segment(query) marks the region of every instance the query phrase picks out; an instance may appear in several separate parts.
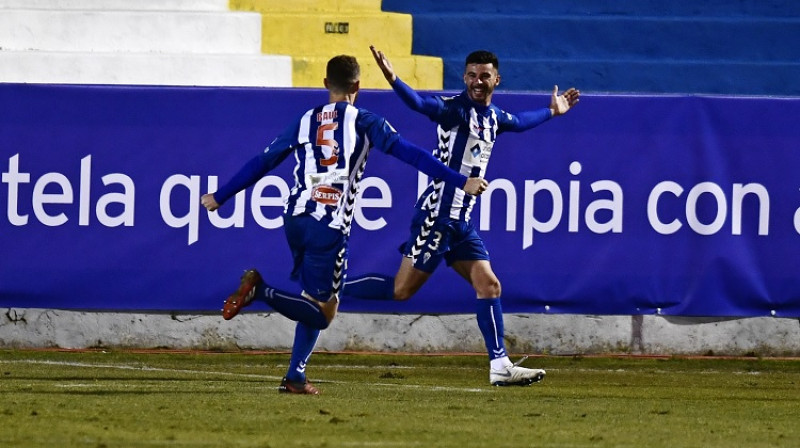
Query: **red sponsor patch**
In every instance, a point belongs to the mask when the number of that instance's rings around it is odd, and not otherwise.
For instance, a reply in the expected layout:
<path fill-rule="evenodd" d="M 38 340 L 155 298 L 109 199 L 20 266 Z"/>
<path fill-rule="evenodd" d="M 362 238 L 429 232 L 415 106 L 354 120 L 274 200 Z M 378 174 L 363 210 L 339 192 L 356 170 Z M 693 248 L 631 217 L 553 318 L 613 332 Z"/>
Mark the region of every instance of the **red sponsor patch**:
<path fill-rule="evenodd" d="M 342 194 L 340 190 L 331 186 L 325 185 L 320 185 L 313 188 L 311 194 L 311 199 L 317 202 L 327 205 L 335 205 L 339 200 Z"/>

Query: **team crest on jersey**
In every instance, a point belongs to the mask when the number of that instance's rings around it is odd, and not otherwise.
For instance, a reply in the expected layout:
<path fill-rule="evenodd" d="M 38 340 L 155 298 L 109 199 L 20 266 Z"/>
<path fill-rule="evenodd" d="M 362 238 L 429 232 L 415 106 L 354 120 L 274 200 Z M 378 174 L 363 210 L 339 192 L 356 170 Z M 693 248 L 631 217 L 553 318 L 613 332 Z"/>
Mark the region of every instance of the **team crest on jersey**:
<path fill-rule="evenodd" d="M 479 157 L 482 151 L 482 149 L 480 145 L 479 144 L 475 144 L 470 150 L 472 154 L 475 158 Z"/>
<path fill-rule="evenodd" d="M 317 185 L 312 189 L 311 194 L 311 200 L 321 203 L 325 205 L 333 205 L 337 204 L 342 194 L 342 191 L 332 186 L 328 185 Z"/>

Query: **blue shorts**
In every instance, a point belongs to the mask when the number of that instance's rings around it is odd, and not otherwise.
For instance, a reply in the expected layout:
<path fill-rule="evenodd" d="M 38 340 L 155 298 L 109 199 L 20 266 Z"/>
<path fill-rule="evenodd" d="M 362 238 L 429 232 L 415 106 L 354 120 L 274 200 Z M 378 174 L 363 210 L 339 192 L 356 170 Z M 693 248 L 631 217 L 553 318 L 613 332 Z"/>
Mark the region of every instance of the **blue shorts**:
<path fill-rule="evenodd" d="M 336 262 L 342 248 L 345 247 L 344 259 L 346 264 L 347 254 L 344 235 L 341 230 L 330 228 L 326 223 L 318 221 L 309 215 L 291 216 L 284 215 L 284 229 L 293 259 L 292 280 L 298 280 L 305 292 L 316 299 L 326 303 L 330 299 L 333 288 L 333 276 Z"/>
<path fill-rule="evenodd" d="M 422 245 L 413 266 L 418 269 L 432 274 L 443 258 L 449 267 L 456 261 L 489 260 L 489 255 L 481 238 L 471 222 L 439 217 L 434 223 Z M 404 257 L 411 257 L 418 236 L 422 233 L 425 220 L 429 213 L 427 210 L 417 209 L 411 224 L 411 230 L 409 239 L 401 245 L 400 250 Z"/>

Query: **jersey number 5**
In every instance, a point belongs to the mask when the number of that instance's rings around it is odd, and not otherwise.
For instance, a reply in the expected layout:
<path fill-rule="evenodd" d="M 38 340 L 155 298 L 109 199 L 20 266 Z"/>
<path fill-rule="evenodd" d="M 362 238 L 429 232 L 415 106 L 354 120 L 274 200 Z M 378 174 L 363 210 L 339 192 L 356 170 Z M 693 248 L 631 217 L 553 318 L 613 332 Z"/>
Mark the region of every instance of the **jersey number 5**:
<path fill-rule="evenodd" d="M 317 131 L 316 146 L 327 146 L 331 148 L 331 155 L 329 158 L 321 159 L 319 163 L 323 166 L 329 166 L 337 164 L 339 151 L 338 142 L 334 139 L 325 139 L 325 131 L 335 132 L 338 128 L 338 122 L 334 122 L 332 123 L 322 124 L 318 127 Z"/>

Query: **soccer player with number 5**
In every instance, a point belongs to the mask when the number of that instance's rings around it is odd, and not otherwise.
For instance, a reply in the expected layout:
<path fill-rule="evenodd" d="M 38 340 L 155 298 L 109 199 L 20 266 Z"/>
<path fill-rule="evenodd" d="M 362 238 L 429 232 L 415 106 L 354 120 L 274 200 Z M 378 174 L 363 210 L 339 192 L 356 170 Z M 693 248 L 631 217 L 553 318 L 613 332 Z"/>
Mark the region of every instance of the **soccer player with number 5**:
<path fill-rule="evenodd" d="M 289 369 L 279 388 L 280 393 L 319 394 L 319 390 L 306 380 L 305 369 L 321 330 L 327 328 L 337 312 L 348 252 L 347 243 L 358 190 L 371 149 L 376 148 L 409 164 L 430 176 L 442 179 L 448 185 L 473 195 L 482 193 L 489 184 L 480 177 L 463 175 L 447 167 L 425 150 L 403 139 L 385 119 L 365 110 L 353 106 L 359 91 L 360 68 L 354 56 L 340 55 L 328 61 L 324 83 L 329 92 L 329 102 L 306 112 L 280 135 L 261 153 L 246 163 L 234 177 L 215 192 L 203 195 L 200 202 L 211 212 L 237 193 L 252 185 L 292 154 L 297 165 L 294 170 L 295 185 L 290 192 L 284 212 L 284 228 L 294 261 L 292 277 L 300 281 L 303 290 L 299 293 L 282 291 L 269 286 L 255 268 L 245 271 L 238 288 L 225 302 L 222 311 L 223 318 L 229 320 L 255 300 L 262 300 L 279 313 L 297 322 Z"/>

